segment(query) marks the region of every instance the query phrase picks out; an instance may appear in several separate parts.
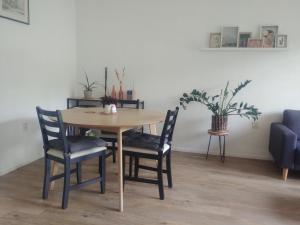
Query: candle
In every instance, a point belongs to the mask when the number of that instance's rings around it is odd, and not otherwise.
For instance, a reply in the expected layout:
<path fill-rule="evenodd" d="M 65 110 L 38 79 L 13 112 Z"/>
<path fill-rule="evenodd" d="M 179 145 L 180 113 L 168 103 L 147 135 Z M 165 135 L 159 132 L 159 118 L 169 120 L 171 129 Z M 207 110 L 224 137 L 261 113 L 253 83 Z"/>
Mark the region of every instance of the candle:
<path fill-rule="evenodd" d="M 108 71 L 107 67 L 105 67 L 105 97 L 107 97 L 107 75 Z"/>

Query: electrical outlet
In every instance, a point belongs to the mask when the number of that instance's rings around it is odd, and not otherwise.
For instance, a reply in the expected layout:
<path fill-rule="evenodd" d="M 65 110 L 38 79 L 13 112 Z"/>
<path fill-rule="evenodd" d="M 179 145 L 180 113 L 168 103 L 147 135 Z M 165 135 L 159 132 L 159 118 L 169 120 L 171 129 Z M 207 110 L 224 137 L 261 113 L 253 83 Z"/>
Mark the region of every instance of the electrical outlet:
<path fill-rule="evenodd" d="M 29 126 L 28 122 L 23 122 L 22 127 L 24 131 L 28 131 L 29 127 Z"/>

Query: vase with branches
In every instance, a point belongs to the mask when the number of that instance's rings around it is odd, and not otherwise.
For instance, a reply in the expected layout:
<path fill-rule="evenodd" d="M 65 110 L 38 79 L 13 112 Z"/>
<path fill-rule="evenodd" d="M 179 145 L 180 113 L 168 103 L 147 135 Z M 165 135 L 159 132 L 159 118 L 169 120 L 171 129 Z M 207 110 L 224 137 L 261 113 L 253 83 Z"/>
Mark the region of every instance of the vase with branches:
<path fill-rule="evenodd" d="M 125 67 L 123 67 L 122 72 L 121 74 L 116 68 L 115 72 L 117 79 L 119 83 L 119 90 L 118 95 L 119 99 L 123 99 L 124 97 L 123 87 L 123 83 L 125 75 Z"/>
<path fill-rule="evenodd" d="M 234 101 L 234 100 L 238 93 L 248 85 L 252 80 L 246 80 L 238 85 L 235 89 L 231 90 L 229 88 L 229 80 L 224 89 L 221 89 L 219 94 L 215 95 L 210 95 L 205 91 L 201 90 L 201 91 L 195 89 L 190 93 L 184 93 L 180 100 L 180 104 L 185 110 L 188 103 L 194 102 L 198 102 L 206 106 L 208 110 L 213 113 L 212 118 L 212 124 L 211 129 L 214 131 L 223 130 L 227 130 L 227 126 L 228 116 L 237 115 L 243 118 L 251 119 L 255 122 L 260 117 L 261 113 L 256 107 L 245 102 L 238 102 Z"/>

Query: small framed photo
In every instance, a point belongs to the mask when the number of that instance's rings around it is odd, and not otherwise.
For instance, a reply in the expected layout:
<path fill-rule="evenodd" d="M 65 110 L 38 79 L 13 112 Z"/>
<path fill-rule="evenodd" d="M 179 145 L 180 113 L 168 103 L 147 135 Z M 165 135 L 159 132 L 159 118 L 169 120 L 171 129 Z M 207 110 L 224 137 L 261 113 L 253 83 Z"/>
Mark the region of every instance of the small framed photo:
<path fill-rule="evenodd" d="M 240 32 L 239 35 L 239 47 L 242 48 L 247 48 L 248 44 L 248 40 L 252 37 L 252 33 L 250 32 Z"/>
<path fill-rule="evenodd" d="M 261 31 L 260 36 L 262 40 L 262 47 L 265 48 L 275 48 L 276 44 L 277 37 L 279 28 L 279 26 L 275 25 L 277 26 L 263 26 L 261 27 Z"/>
<path fill-rule="evenodd" d="M 224 47 L 238 47 L 238 41 L 239 31 L 239 27 L 228 27 L 226 26 L 222 28 L 222 42 L 221 46 Z"/>
<path fill-rule="evenodd" d="M 262 46 L 262 41 L 261 39 L 249 38 L 248 40 L 247 47 L 250 48 L 261 48 Z"/>
<path fill-rule="evenodd" d="M 8 19 L 26 24 L 28 24 L 30 23 L 29 18 L 29 0 L 0 0 L 0 17 L 2 17 Z"/>
<path fill-rule="evenodd" d="M 210 33 L 210 37 L 209 46 L 211 48 L 220 48 L 221 46 L 221 33 Z"/>
<path fill-rule="evenodd" d="M 279 48 L 287 48 L 287 39 L 288 39 L 287 35 L 278 35 L 277 38 L 276 47 Z"/>

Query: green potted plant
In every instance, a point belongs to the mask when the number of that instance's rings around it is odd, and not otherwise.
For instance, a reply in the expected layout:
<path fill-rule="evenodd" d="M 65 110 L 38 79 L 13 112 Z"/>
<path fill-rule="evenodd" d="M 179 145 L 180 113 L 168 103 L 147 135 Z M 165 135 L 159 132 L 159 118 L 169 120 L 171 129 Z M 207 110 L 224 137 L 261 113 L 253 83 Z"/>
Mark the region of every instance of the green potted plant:
<path fill-rule="evenodd" d="M 86 83 L 79 83 L 83 86 L 84 90 L 84 98 L 88 99 L 91 98 L 92 98 L 93 94 L 93 88 L 94 90 L 97 86 L 97 81 L 90 82 L 88 76 L 86 72 L 84 70 L 86 81 Z"/>
<path fill-rule="evenodd" d="M 220 94 L 211 96 L 204 91 L 200 91 L 195 89 L 189 94 L 185 93 L 183 95 L 180 99 L 180 105 L 186 110 L 186 105 L 192 102 L 198 102 L 206 106 L 208 110 L 209 110 L 213 113 L 212 117 L 211 126 L 211 130 L 214 131 L 227 130 L 228 116 L 234 115 L 238 115 L 243 118 L 251 119 L 254 121 L 258 120 L 258 118 L 261 114 L 256 107 L 247 103 L 243 102 L 235 102 L 234 99 L 239 92 L 244 88 L 252 81 L 246 80 L 240 84 L 233 90 L 229 90 L 229 80 L 227 83 L 225 89 L 220 91 Z"/>

